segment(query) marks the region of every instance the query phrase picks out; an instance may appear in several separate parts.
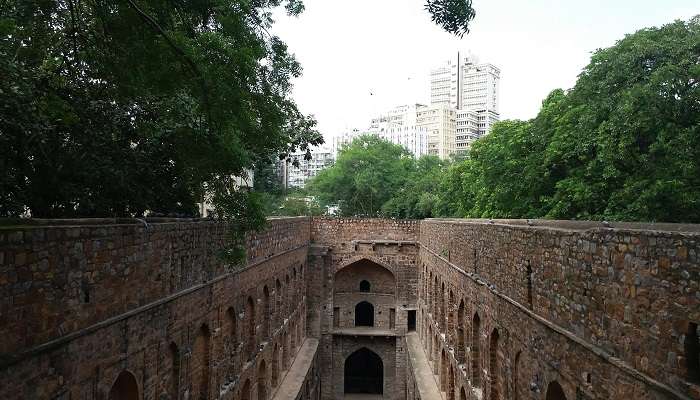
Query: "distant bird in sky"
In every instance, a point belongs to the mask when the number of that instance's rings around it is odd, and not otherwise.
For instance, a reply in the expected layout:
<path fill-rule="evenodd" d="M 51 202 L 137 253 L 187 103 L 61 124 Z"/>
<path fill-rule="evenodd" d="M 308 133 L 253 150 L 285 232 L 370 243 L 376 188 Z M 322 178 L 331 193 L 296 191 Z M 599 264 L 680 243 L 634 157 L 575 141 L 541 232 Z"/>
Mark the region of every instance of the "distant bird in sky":
<path fill-rule="evenodd" d="M 370 89 L 370 92 L 369 92 L 372 97 L 374 94 Z"/>

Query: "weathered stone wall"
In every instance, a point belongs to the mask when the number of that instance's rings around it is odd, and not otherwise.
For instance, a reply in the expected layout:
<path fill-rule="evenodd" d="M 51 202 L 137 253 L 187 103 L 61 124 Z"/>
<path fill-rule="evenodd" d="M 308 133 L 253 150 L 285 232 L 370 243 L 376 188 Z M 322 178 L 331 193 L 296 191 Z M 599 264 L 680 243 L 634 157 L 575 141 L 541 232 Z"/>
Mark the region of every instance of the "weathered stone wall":
<path fill-rule="evenodd" d="M 700 269 L 698 265 L 699 227 L 649 226 L 630 224 L 613 227 L 584 223 L 532 221 L 506 221 L 426 220 L 421 223 L 421 336 L 443 384 L 457 394 L 462 386 L 472 398 L 493 398 L 491 391 L 497 387 L 501 399 L 541 399 L 551 382 L 558 381 L 568 399 L 657 399 L 700 398 L 699 386 L 689 383 L 685 357 L 688 350 L 684 345 L 691 326 L 700 319 Z M 444 374 L 452 368 L 460 372 L 454 384 Z M 448 365 L 443 365 L 441 353 L 444 349 Z M 479 319 L 478 332 L 473 333 L 477 314 Z"/>
<path fill-rule="evenodd" d="M 309 326 L 309 331 L 320 338 L 322 374 L 322 399 L 335 399 L 343 397 L 344 383 L 344 362 L 351 354 L 361 348 L 368 348 L 382 359 L 384 370 L 384 397 L 397 400 L 405 398 L 406 353 L 404 336 L 407 329 L 407 310 L 416 308 L 417 294 L 417 241 L 420 224 L 416 221 L 404 221 L 369 219 L 342 219 L 314 218 L 311 231 L 312 249 L 309 259 L 308 287 L 321 292 L 309 297 L 308 308 L 320 311 L 309 314 L 309 320 L 318 326 Z M 368 301 L 374 305 L 374 324 L 373 328 L 355 327 L 354 314 L 355 305 L 361 301 Z M 359 284 L 362 280 L 370 281 L 372 290 L 361 293 Z M 334 310 L 341 314 L 334 317 Z M 392 309 L 394 323 L 392 327 Z"/>
<path fill-rule="evenodd" d="M 243 267 L 229 267 L 216 256 L 225 239 L 225 226 L 212 222 L 179 222 L 127 225 L 90 225 L 5 228 L 0 231 L 0 306 L 2 361 L 0 368 L 0 399 L 107 399 L 111 390 L 138 391 L 138 399 L 214 398 L 239 399 L 265 398 L 269 398 L 286 373 L 305 337 L 305 269 L 310 228 L 308 218 L 273 219 L 264 231 L 247 237 L 248 259 Z"/>
<path fill-rule="evenodd" d="M 696 331 L 700 320 L 700 226 L 583 223 L 551 221 L 426 220 L 421 222 L 371 219 L 287 218 L 271 220 L 268 229 L 248 237 L 248 258 L 242 267 L 227 266 L 217 255 L 225 241 L 225 226 L 207 221 L 14 227 L 0 229 L 0 399 L 108 399 L 112 390 L 136 391 L 139 399 L 324 399 L 342 398 L 344 361 L 356 350 L 366 347 L 383 359 L 385 399 L 418 398 L 416 376 L 406 354 L 407 312 L 418 309 L 418 334 L 444 400 L 562 400 L 546 393 L 559 387 L 567 400 L 621 400 L 700 399 L 700 367 L 693 377 L 686 365 L 700 354 Z M 292 375 L 289 370 L 307 336 L 320 339 L 308 370 Z M 364 328 L 354 326 L 354 307 L 362 300 L 374 304 L 374 327 Z M 284 379 L 295 379 L 297 391 L 280 396 Z M 372 283 L 369 293 L 359 289 L 362 279 Z"/>

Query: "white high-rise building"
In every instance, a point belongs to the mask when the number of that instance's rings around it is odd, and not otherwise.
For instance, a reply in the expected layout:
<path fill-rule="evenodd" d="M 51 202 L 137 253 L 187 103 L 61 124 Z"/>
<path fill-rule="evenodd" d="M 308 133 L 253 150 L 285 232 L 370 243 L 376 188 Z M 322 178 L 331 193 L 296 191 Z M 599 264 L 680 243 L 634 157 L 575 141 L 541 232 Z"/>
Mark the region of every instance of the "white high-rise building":
<path fill-rule="evenodd" d="M 338 155 L 340 151 L 343 147 L 348 145 L 356 138 L 364 134 L 370 133 L 366 130 L 351 129 L 353 130 L 348 130 L 336 135 L 332 137 L 332 151 L 334 159 L 337 159 Z"/>
<path fill-rule="evenodd" d="M 475 111 L 483 121 L 479 127 L 479 138 L 489 132 L 492 125 L 499 120 L 499 90 L 500 70 L 493 65 L 488 63 L 478 64 L 467 61 L 462 68 L 463 80 L 462 78 L 460 109 Z"/>
<path fill-rule="evenodd" d="M 469 150 L 473 141 L 480 137 L 479 132 L 479 118 L 476 112 L 471 110 L 463 110 L 456 110 L 456 128 L 455 149 L 457 153 L 463 153 Z"/>
<path fill-rule="evenodd" d="M 462 58 L 458 53 L 456 61 L 450 61 L 431 71 L 431 104 L 435 106 L 442 105 L 447 105 L 458 110 L 472 111 L 476 113 L 477 123 L 477 136 L 469 135 L 469 142 L 488 133 L 492 125 L 499 120 L 499 90 L 500 70 L 492 64 L 486 63 L 479 63 L 478 59 L 472 55 Z M 473 114 L 461 113 L 462 128 L 472 120 Z M 457 150 L 462 150 L 470 146 L 460 138 L 455 140 L 462 143 Z M 465 136 L 463 131 L 460 136 Z"/>
<path fill-rule="evenodd" d="M 456 150 L 455 137 L 456 139 L 456 111 L 448 105 L 440 104 L 421 108 L 417 110 L 417 127 L 424 128 L 427 132 L 427 153 L 447 160 Z"/>
<path fill-rule="evenodd" d="M 458 63 L 449 60 L 446 64 L 438 68 L 431 70 L 430 75 L 430 87 L 431 105 L 440 105 L 449 106 L 453 108 L 457 108 L 458 92 Z"/>
<path fill-rule="evenodd" d="M 305 187 L 307 181 L 318 174 L 322 170 L 331 166 L 334 162 L 334 156 L 332 151 L 324 148 L 311 149 L 311 160 L 305 160 L 306 152 L 299 152 L 291 154 L 286 163 L 285 174 L 286 172 L 286 187 L 297 187 L 301 188 Z M 292 161 L 297 160 L 299 166 L 294 166 Z"/>
<path fill-rule="evenodd" d="M 401 145 L 414 155 L 417 158 L 427 154 L 428 138 L 427 128 L 417 125 L 417 112 L 427 106 L 419 104 L 411 104 L 396 107 L 388 112 L 372 119 L 369 132 L 392 143 Z"/>

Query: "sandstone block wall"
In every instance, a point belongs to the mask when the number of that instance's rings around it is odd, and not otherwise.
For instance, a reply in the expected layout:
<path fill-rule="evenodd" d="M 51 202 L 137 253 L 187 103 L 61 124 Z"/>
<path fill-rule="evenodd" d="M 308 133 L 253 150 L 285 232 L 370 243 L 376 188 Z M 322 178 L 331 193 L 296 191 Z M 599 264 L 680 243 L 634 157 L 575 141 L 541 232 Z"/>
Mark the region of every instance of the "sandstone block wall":
<path fill-rule="evenodd" d="M 212 398 L 237 399 L 269 398 L 284 377 L 306 335 L 305 276 L 310 223 L 307 218 L 273 219 L 266 230 L 248 236 L 248 258 L 243 266 L 227 266 L 217 255 L 225 240 L 225 226 L 212 222 L 177 222 L 124 225 L 30 226 L 0 229 L 0 332 L 1 336 L 0 399 L 106 399 L 117 393 L 129 398 L 148 399 Z"/>
<path fill-rule="evenodd" d="M 699 227 L 624 225 L 612 228 L 586 223 L 533 221 L 534 227 L 522 221 L 425 220 L 421 224 L 421 336 L 445 387 L 457 393 L 464 387 L 468 398 L 493 397 L 490 392 L 498 390 L 498 398 L 540 399 L 552 381 L 561 384 L 567 399 L 657 399 L 700 398 L 700 391 L 689 375 L 687 367 L 688 340 L 700 316 L 700 270 L 698 266 Z M 452 384 L 448 376 L 452 369 L 458 378 Z M 448 358 L 443 366 L 442 351 Z"/>
<path fill-rule="evenodd" d="M 384 374 L 384 397 L 397 400 L 405 398 L 406 355 L 404 335 L 407 329 L 407 311 L 416 309 L 417 293 L 417 266 L 419 222 L 415 221 L 404 221 L 369 219 L 344 219 L 314 218 L 311 231 L 312 249 L 309 259 L 308 287 L 318 292 L 310 296 L 308 308 L 320 311 L 309 315 L 309 331 L 320 336 L 322 375 L 322 387 L 321 398 L 326 399 L 338 399 L 343 397 L 344 383 L 344 363 L 351 354 L 359 349 L 366 348 L 378 355 L 383 362 Z M 362 300 L 371 302 L 374 306 L 375 323 L 371 334 L 366 331 L 355 332 L 354 306 Z M 361 292 L 358 284 L 363 280 L 369 281 L 372 288 L 370 292 Z"/>

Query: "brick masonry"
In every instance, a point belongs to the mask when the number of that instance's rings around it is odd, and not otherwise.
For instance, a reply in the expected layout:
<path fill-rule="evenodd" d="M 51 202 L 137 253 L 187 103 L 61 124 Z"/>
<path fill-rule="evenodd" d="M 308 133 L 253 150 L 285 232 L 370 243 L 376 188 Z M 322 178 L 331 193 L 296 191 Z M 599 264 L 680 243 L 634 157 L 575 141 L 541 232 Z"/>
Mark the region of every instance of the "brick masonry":
<path fill-rule="evenodd" d="M 307 218 L 272 219 L 266 229 L 247 238 L 248 258 L 243 266 L 228 266 L 217 255 L 225 241 L 226 226 L 208 221 L 177 221 L 142 224 L 106 224 L 87 221 L 72 225 L 7 228 L 0 229 L 0 392 L 1 399 L 214 399 L 267 400 L 275 395 L 306 336 L 319 339 L 317 353 L 298 387 L 304 389 L 284 397 L 299 399 L 338 399 L 343 397 L 345 359 L 362 347 L 380 356 L 384 369 L 383 396 L 390 399 L 420 398 L 406 348 L 409 312 L 417 315 L 417 331 L 444 400 L 488 399 L 493 400 L 700 399 L 699 372 L 691 370 L 699 355 L 697 327 L 700 322 L 700 226 L 586 223 L 565 221 L 399 220 Z M 364 300 L 374 305 L 374 327 L 355 328 L 355 306 Z M 369 292 L 360 290 L 359 283 L 366 279 L 371 285 Z"/>
<path fill-rule="evenodd" d="M 273 219 L 265 231 L 248 236 L 248 259 L 243 267 L 228 266 L 216 255 L 225 240 L 226 226 L 211 222 L 178 222 L 128 225 L 89 225 L 34 227 L 0 230 L 0 329 L 2 352 L 0 371 L 0 399 L 7 399 L 247 399 L 268 399 L 283 378 L 306 336 L 305 273 L 310 226 L 308 218 Z M 307 374 L 307 379 L 317 380 L 313 374 Z"/>

